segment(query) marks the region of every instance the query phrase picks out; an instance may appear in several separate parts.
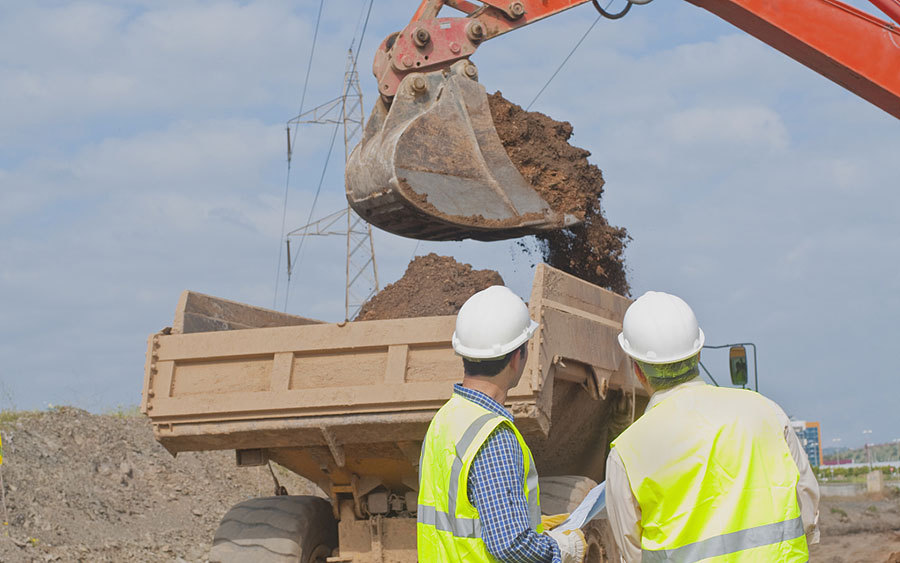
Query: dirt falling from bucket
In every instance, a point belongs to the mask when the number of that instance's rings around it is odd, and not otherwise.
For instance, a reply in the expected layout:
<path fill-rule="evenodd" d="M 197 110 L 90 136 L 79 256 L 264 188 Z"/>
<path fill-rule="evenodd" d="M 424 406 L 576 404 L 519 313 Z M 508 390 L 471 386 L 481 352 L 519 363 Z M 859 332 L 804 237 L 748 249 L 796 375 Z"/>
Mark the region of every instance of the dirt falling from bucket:
<path fill-rule="evenodd" d="M 531 184 L 556 212 L 573 214 L 584 221 L 571 228 L 548 232 L 537 236 L 543 260 L 548 264 L 590 282 L 627 296 L 629 291 L 624 262 L 624 250 L 630 238 L 625 229 L 609 225 L 602 211 L 600 201 L 604 184 L 601 170 L 588 161 L 589 151 L 570 145 L 568 141 L 574 131 L 570 123 L 556 121 L 540 112 L 529 112 L 503 98 L 499 91 L 488 96 L 493 119 L 498 134 L 511 160 L 527 182 Z"/>

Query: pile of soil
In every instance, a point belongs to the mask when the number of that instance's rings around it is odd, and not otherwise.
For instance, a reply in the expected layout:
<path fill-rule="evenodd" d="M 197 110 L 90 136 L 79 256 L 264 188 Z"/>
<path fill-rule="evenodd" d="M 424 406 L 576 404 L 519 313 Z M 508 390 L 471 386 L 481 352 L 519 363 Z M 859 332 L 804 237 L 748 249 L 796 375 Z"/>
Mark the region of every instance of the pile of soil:
<path fill-rule="evenodd" d="M 571 228 L 538 235 L 544 262 L 600 286 L 605 287 L 623 295 L 629 295 L 629 289 L 624 262 L 624 250 L 630 239 L 625 228 L 610 226 L 603 214 L 600 203 L 604 182 L 601 170 L 588 161 L 589 151 L 568 144 L 573 131 L 571 123 L 556 121 L 540 112 L 529 112 L 505 99 L 499 91 L 487 97 L 497 132 L 511 160 L 522 175 L 557 212 L 572 214 L 582 219 L 582 223 Z"/>
<path fill-rule="evenodd" d="M 504 285 L 504 281 L 498 272 L 491 270 L 474 270 L 471 265 L 459 263 L 451 257 L 440 256 L 434 253 L 412 259 L 408 266 L 404 276 L 394 283 L 387 286 L 363 305 L 356 320 L 375 320 L 450 315 L 456 314 L 468 298 L 477 292 L 493 285 Z"/>
<path fill-rule="evenodd" d="M 176 459 L 154 440 L 149 420 L 140 414 L 128 416 L 94 415 L 80 409 L 60 408 L 41 413 L 24 413 L 0 424 L 3 445 L 2 476 L 9 524 L 0 535 L 0 561 L 199 562 L 207 560 L 213 536 L 221 518 L 233 504 L 253 497 L 273 495 L 274 485 L 267 468 L 236 468 L 233 452 L 180 453 Z M 291 494 L 314 494 L 315 486 L 278 466 L 275 472 Z M 0 518 L 7 518 L 0 505 Z"/>

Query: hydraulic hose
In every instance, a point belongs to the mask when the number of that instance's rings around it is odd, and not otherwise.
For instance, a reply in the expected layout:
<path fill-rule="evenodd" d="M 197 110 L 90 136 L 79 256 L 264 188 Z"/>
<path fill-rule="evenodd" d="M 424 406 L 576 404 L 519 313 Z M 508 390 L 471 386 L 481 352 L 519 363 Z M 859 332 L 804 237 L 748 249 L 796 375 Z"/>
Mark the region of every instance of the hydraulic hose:
<path fill-rule="evenodd" d="M 626 5 L 620 12 L 616 13 L 611 13 L 607 11 L 599 4 L 598 0 L 592 0 L 592 2 L 597 11 L 603 16 L 609 19 L 614 20 L 620 19 L 626 15 L 630 10 L 632 6 L 633 2 L 629 1 Z"/>

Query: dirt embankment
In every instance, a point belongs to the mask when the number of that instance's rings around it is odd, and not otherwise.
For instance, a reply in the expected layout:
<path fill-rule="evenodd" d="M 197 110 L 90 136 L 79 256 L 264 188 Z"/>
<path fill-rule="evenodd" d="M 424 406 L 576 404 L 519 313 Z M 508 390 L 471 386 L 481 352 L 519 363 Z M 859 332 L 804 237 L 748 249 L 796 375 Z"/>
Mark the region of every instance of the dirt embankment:
<path fill-rule="evenodd" d="M 394 283 L 388 285 L 363 306 L 355 320 L 372 320 L 451 315 L 456 314 L 468 298 L 475 293 L 493 285 L 504 285 L 504 281 L 498 272 L 491 270 L 474 270 L 471 265 L 460 263 L 452 258 L 433 253 L 414 258 L 408 266 L 404 276 Z"/>
<path fill-rule="evenodd" d="M 601 208 L 601 199 L 604 183 L 601 170 L 587 160 L 590 152 L 568 144 L 574 130 L 570 123 L 556 121 L 540 112 L 529 112 L 503 98 L 499 91 L 489 96 L 489 104 L 496 129 L 511 160 L 523 176 L 557 212 L 573 214 L 583 219 L 582 223 L 568 229 L 553 231 L 537 236 L 541 246 L 543 260 L 550 265 L 623 295 L 628 295 L 629 291 L 624 262 L 624 250 L 630 238 L 624 228 L 612 226 L 608 223 Z"/>

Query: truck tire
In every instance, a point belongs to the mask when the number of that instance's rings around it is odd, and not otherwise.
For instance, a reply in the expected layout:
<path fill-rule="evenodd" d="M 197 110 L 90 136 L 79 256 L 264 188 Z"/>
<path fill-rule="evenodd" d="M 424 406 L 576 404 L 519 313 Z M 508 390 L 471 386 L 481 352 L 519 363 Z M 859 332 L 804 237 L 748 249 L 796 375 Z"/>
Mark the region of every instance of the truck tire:
<path fill-rule="evenodd" d="M 215 534 L 209 559 L 210 563 L 234 563 L 251 561 L 262 563 L 324 563 L 338 543 L 337 525 L 329 501 L 311 496 L 276 496 L 248 500 L 235 505 L 224 516 Z"/>
<path fill-rule="evenodd" d="M 588 477 L 578 476 L 554 476 L 539 479 L 541 509 L 543 514 L 549 515 L 569 513 L 577 507 L 587 494 L 597 483 Z M 585 536 L 585 554 L 584 563 L 601 563 L 616 562 L 620 560 L 617 547 L 614 542 L 608 520 L 604 517 L 593 520 L 582 529 Z"/>
<path fill-rule="evenodd" d="M 543 477 L 539 478 L 540 500 L 542 513 L 546 515 L 569 513 L 577 507 L 591 489 L 598 484 L 589 477 L 566 475 L 563 476 Z"/>

